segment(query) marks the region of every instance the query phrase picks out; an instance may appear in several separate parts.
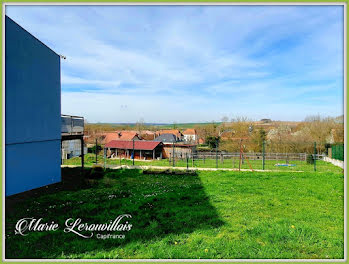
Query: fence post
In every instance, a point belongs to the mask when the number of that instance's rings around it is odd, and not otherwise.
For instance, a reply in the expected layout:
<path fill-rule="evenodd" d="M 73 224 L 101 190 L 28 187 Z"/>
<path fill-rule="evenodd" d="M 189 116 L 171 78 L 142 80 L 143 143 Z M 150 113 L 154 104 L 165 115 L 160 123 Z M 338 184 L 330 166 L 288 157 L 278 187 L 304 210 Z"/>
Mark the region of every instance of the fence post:
<path fill-rule="evenodd" d="M 135 147 L 134 143 L 135 145 L 134 139 L 134 137 L 132 141 L 133 141 L 132 157 L 132 164 L 134 167 L 134 160 L 135 151 Z"/>
<path fill-rule="evenodd" d="M 95 145 L 95 152 L 96 156 L 95 154 L 96 158 L 96 165 L 98 163 L 97 152 L 97 140 L 96 138 Z"/>
<path fill-rule="evenodd" d="M 262 146 L 262 169 L 265 170 L 265 141 L 263 141 Z"/>
<path fill-rule="evenodd" d="M 84 150 L 84 143 L 83 136 L 80 140 L 81 148 L 81 162 L 82 168 L 81 166 L 82 175 L 84 175 L 84 153 L 85 155 Z"/>
<path fill-rule="evenodd" d="M 107 152 L 106 148 L 104 148 L 104 169 L 106 169 L 106 156 Z"/>
<path fill-rule="evenodd" d="M 239 172 L 241 170 L 241 166 L 242 156 L 242 141 L 240 138 L 240 149 L 239 164 Z"/>
<path fill-rule="evenodd" d="M 73 118 L 71 115 L 70 120 L 71 118 L 71 127 L 70 134 L 73 134 Z"/>
<path fill-rule="evenodd" d="M 314 157 L 313 155 L 314 159 L 314 171 L 316 171 L 316 151 L 317 153 L 316 148 L 316 142 L 314 142 Z"/>
<path fill-rule="evenodd" d="M 174 142 L 173 144 L 173 152 L 172 156 L 173 160 L 172 158 L 173 166 L 174 168 L 175 166 L 175 153 Z"/>
<path fill-rule="evenodd" d="M 186 153 L 186 159 L 187 169 L 187 171 L 189 167 L 188 162 L 188 153 Z"/>
<path fill-rule="evenodd" d="M 218 168 L 218 139 L 216 139 L 216 168 Z"/>

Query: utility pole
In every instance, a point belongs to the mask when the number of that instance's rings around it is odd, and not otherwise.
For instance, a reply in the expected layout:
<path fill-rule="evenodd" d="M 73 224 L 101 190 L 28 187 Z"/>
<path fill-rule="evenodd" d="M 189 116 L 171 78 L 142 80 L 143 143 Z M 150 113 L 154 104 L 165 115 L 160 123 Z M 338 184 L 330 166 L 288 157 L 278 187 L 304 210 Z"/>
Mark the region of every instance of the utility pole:
<path fill-rule="evenodd" d="M 134 152 L 135 144 L 134 146 L 135 141 L 134 143 L 134 137 L 133 140 L 133 148 L 132 153 L 133 165 L 134 167 L 134 157 L 135 153 Z"/>

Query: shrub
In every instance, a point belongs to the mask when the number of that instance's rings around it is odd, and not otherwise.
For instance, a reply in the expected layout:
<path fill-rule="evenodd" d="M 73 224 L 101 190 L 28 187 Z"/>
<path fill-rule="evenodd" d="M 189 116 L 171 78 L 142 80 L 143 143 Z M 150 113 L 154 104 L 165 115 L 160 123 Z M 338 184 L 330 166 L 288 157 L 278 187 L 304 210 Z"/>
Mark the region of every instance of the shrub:
<path fill-rule="evenodd" d="M 220 139 L 220 137 L 216 137 L 210 136 L 206 138 L 206 143 L 210 148 L 211 149 L 216 149 L 214 148 L 218 147 Z"/>
<path fill-rule="evenodd" d="M 117 172 L 107 172 L 105 175 L 106 178 L 115 179 L 119 177 L 119 173 Z"/>
<path fill-rule="evenodd" d="M 96 151 L 96 145 L 94 145 L 94 146 L 90 148 L 91 153 L 94 153 L 95 155 Z M 97 144 L 97 153 L 98 153 L 102 150 L 103 150 L 102 146 L 99 144 Z"/>
<path fill-rule="evenodd" d="M 106 187 L 111 187 L 116 186 L 114 185 L 118 182 L 117 181 L 113 179 L 108 177 L 104 177 L 101 181 L 102 184 Z"/>
<path fill-rule="evenodd" d="M 102 166 L 94 166 L 90 172 L 89 177 L 89 178 L 94 179 L 99 179 L 103 178 L 104 174 L 104 170 Z"/>
<path fill-rule="evenodd" d="M 314 164 L 314 159 L 312 154 L 308 154 L 306 160 L 307 164 Z"/>

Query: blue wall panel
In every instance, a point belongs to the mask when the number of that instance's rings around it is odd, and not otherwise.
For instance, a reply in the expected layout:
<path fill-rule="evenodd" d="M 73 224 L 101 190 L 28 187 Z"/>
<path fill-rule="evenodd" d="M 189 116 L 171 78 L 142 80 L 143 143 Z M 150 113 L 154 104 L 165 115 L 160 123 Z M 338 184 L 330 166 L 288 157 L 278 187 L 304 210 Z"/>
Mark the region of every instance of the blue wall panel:
<path fill-rule="evenodd" d="M 5 91 L 6 105 L 6 144 L 18 143 L 56 139 L 60 139 L 60 128 L 61 124 L 60 113 L 60 57 L 55 53 L 7 17 L 5 28 L 6 36 L 5 43 L 6 47 L 5 56 L 6 61 L 5 70 L 5 77 L 6 87 Z"/>
<path fill-rule="evenodd" d="M 61 177 L 60 160 L 61 119 L 60 98 L 60 57 L 54 52 L 6 16 L 5 21 L 5 116 L 5 139 L 6 143 L 5 156 L 5 172 L 6 195 L 10 195 L 36 188 L 60 181 Z"/>
<path fill-rule="evenodd" d="M 19 144 L 7 145 L 5 150 L 6 160 L 5 169 L 6 179 L 5 184 L 6 196 L 18 193 L 40 187 L 50 184 L 59 182 L 61 179 L 60 156 L 60 140 L 56 140 L 54 141 L 48 141 Z"/>

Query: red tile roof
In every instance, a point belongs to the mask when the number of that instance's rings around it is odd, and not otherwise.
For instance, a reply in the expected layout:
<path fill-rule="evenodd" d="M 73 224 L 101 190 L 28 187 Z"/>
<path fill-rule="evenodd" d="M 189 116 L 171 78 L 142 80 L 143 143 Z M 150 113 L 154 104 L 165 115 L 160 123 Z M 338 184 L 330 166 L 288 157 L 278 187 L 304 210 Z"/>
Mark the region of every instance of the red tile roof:
<path fill-rule="evenodd" d="M 156 132 L 158 135 L 167 134 L 172 134 L 178 137 L 181 137 L 182 135 L 182 134 L 179 130 L 175 129 L 169 129 L 165 130 L 160 130 Z"/>
<path fill-rule="evenodd" d="M 156 148 L 162 142 L 150 141 L 134 141 L 134 148 L 137 150 L 152 150 Z M 133 149 L 133 141 L 111 140 L 113 141 L 108 142 L 105 146 L 107 148 L 127 149 Z"/>
<path fill-rule="evenodd" d="M 130 140 L 139 135 L 135 132 L 129 131 L 116 131 L 114 132 L 109 132 L 105 133 L 105 137 L 104 142 L 107 143 L 113 140 L 123 140 L 125 141 Z"/>
<path fill-rule="evenodd" d="M 196 135 L 196 130 L 194 129 L 189 129 L 191 128 L 187 129 L 183 132 L 181 133 L 184 135 Z"/>

